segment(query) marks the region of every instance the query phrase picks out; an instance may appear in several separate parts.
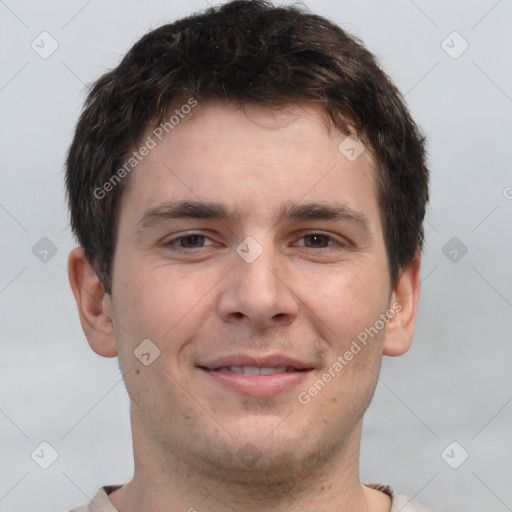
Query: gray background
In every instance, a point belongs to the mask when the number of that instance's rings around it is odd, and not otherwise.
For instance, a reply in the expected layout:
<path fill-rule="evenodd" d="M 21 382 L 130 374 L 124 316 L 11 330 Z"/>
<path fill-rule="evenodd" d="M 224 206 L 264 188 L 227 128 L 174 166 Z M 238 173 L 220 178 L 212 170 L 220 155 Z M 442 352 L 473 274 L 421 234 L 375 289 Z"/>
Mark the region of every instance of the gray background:
<path fill-rule="evenodd" d="M 360 470 L 364 481 L 389 482 L 401 491 L 441 511 L 512 510 L 512 391 L 510 330 L 512 326 L 512 187 L 511 157 L 512 77 L 512 1 L 504 0 L 414 1 L 307 0 L 310 10 L 326 15 L 365 41 L 403 92 L 414 116 L 428 137 L 433 194 L 426 222 L 427 241 L 422 268 L 423 286 L 415 342 L 410 352 L 399 359 L 386 358 L 376 396 L 366 417 Z M 126 482 L 132 474 L 132 459 L 127 400 L 116 361 L 100 358 L 90 350 L 82 333 L 66 274 L 67 256 L 74 244 L 68 224 L 63 182 L 63 163 L 84 98 L 85 86 L 114 65 L 139 37 L 150 29 L 206 6 L 205 1 L 30 1 L 0 0 L 0 106 L 1 172 L 0 205 L 1 240 L 0 293 L 2 351 L 0 361 L 0 511 L 62 511 L 86 503 L 100 485 Z M 45 440 L 60 454 L 54 464 L 44 471 L 29 455 Z M 457 441 L 470 456 L 458 469 L 452 469 L 440 455 L 452 441 Z M 49 57 L 43 60 L 30 46 L 42 31 L 48 31 L 60 47 Z M 37 243 L 46 236 L 58 251 L 45 257 Z M 453 465 L 461 461 L 462 447 L 444 457 Z M 470 47 L 455 59 L 465 43 L 451 32 L 457 31 Z M 457 237 L 455 245 L 442 249 L 452 237 Z M 469 249 L 462 257 L 461 242 Z"/>

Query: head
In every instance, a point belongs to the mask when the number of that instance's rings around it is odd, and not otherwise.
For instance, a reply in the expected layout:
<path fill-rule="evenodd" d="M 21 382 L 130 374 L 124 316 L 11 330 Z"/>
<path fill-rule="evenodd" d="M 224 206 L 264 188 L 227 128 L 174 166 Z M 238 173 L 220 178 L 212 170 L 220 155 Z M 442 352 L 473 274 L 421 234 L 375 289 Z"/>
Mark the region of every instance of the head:
<path fill-rule="evenodd" d="M 100 77 L 90 91 L 68 155 L 66 179 L 72 227 L 81 247 L 70 259 L 70 274 L 84 329 L 93 349 L 105 357 L 118 355 L 132 403 L 132 421 L 146 448 L 158 445 L 195 463 L 238 468 L 244 461 L 236 455 L 259 441 L 257 461 L 237 473 L 240 479 L 263 465 L 289 475 L 282 454 L 300 471 L 307 471 L 306 461 L 325 459 L 355 435 L 375 387 L 382 354 L 397 355 L 406 351 L 412 338 L 419 286 L 419 257 L 423 242 L 422 224 L 428 197 L 428 178 L 423 141 L 397 89 L 360 42 L 327 20 L 295 7 L 275 7 L 262 1 L 235 1 L 156 29 L 138 41 L 115 69 Z M 231 365 L 232 354 L 256 357 L 290 354 L 302 371 L 298 384 L 277 394 L 260 395 L 237 391 L 217 381 L 220 367 Z M 147 366 L 133 353 L 153 353 Z M 281 424 L 286 414 L 293 414 L 294 422 Z M 316 434 L 306 435 L 316 423 Z"/>

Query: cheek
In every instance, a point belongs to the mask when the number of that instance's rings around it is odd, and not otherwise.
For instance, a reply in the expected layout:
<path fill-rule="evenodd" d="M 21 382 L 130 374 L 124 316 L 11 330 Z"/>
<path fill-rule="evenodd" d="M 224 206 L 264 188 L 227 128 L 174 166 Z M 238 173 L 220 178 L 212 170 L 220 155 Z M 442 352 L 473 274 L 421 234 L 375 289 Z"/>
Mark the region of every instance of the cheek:
<path fill-rule="evenodd" d="M 151 267 L 144 269 L 143 265 L 138 265 L 137 271 L 125 269 L 125 275 L 134 277 L 125 282 L 120 288 L 117 303 L 129 331 L 140 336 L 147 337 L 164 338 L 171 333 L 178 324 L 181 328 L 187 324 L 187 319 L 199 305 L 203 293 L 204 281 L 198 281 L 193 272 L 183 275 L 176 272 L 169 266 L 163 265 L 159 268 Z"/>
<path fill-rule="evenodd" d="M 152 340 L 160 352 L 156 362 L 176 375 L 183 358 L 187 358 L 189 341 L 195 339 L 199 331 L 204 327 L 205 317 L 209 316 L 213 307 L 209 293 L 219 280 L 215 272 L 201 273 L 196 270 L 186 272 L 178 271 L 170 265 L 144 266 L 139 264 L 136 271 L 125 267 L 119 275 L 134 277 L 122 283 L 118 281 L 117 298 L 115 303 L 116 315 L 122 325 L 117 328 L 117 342 L 121 365 L 126 369 L 140 367 L 134 355 L 134 350 L 146 339 Z"/>
<path fill-rule="evenodd" d="M 301 302 L 304 302 L 306 314 L 312 313 L 312 319 L 319 327 L 323 324 L 322 332 L 329 338 L 344 340 L 354 337 L 367 327 L 373 324 L 385 310 L 387 306 L 387 288 L 385 278 L 376 267 L 373 269 L 365 263 L 341 269 L 337 272 L 330 272 L 320 276 L 303 278 L 299 285 Z"/>

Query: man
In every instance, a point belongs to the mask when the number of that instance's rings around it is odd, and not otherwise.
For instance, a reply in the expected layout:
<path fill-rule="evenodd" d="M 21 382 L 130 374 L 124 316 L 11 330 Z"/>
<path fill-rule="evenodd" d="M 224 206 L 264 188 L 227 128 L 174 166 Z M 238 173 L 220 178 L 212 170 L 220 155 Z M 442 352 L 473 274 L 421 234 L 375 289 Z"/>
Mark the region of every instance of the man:
<path fill-rule="evenodd" d="M 429 511 L 384 485 L 360 483 L 358 461 L 363 416 L 373 396 L 383 355 L 398 356 L 410 348 L 419 296 L 422 225 L 428 196 L 428 176 L 422 139 L 399 94 L 363 45 L 328 21 L 295 7 L 276 7 L 260 1 L 235 1 L 151 31 L 135 44 L 116 69 L 105 74 L 93 85 L 67 158 L 67 188 L 73 228 L 80 244 L 69 256 L 69 275 L 84 332 L 93 350 L 104 357 L 117 357 L 130 398 L 135 467 L 133 480 L 125 485 L 102 487 L 85 511 L 119 512 L 201 511 Z"/>

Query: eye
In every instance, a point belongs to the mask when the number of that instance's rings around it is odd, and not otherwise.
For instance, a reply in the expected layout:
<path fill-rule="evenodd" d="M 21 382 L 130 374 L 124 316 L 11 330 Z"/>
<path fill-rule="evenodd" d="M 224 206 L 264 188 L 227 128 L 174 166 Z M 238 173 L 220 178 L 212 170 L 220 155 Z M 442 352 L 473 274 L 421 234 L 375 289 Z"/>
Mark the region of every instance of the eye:
<path fill-rule="evenodd" d="M 201 234 L 196 233 L 192 233 L 169 240 L 166 245 L 177 247 L 177 248 L 188 249 L 200 248 L 209 245 L 213 245 L 211 239 Z M 208 241 L 211 243 L 206 243 Z"/>
<path fill-rule="evenodd" d="M 301 238 L 304 240 L 304 246 L 311 248 L 324 248 L 328 247 L 330 242 L 333 242 L 329 236 L 319 233 L 314 234 L 308 234 Z"/>
<path fill-rule="evenodd" d="M 343 247 L 344 244 L 335 239 L 331 236 L 323 233 L 312 233 L 302 236 L 299 240 L 298 245 L 302 247 L 308 248 L 319 249 L 326 249 L 333 248 L 336 246 Z"/>

